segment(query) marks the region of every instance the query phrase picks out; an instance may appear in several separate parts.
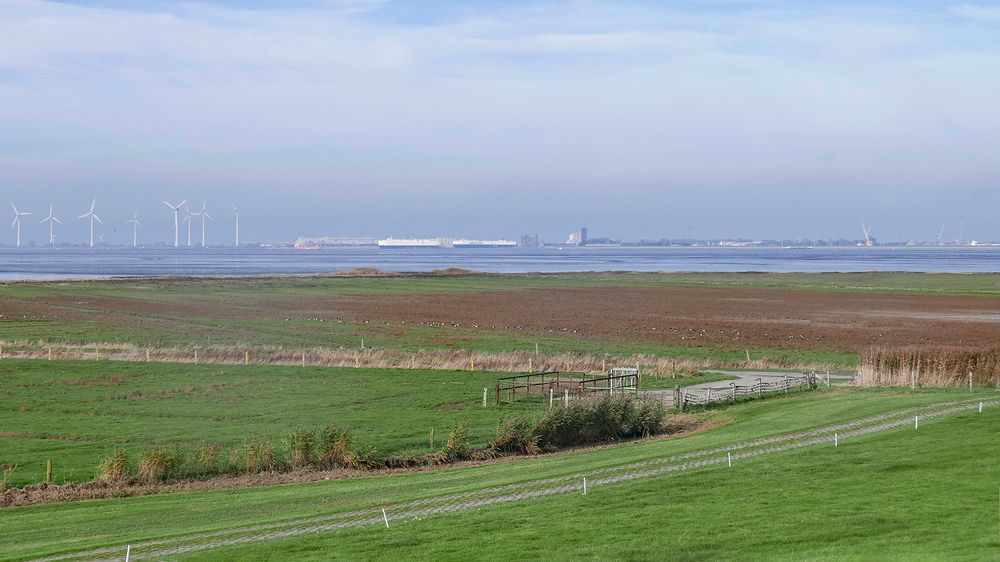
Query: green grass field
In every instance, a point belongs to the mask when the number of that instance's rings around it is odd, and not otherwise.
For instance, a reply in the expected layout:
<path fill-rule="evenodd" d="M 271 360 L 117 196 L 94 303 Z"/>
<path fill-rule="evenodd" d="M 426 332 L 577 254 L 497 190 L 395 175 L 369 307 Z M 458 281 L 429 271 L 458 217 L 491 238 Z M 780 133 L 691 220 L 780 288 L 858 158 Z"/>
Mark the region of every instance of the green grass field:
<path fill-rule="evenodd" d="M 695 560 L 724 558 L 989 559 L 998 549 L 997 493 L 1000 489 L 1000 411 L 994 408 L 979 414 L 958 414 L 924 423 L 919 430 L 899 429 L 842 442 L 841 447 L 818 446 L 741 461 L 732 469 L 712 468 L 601 487 L 586 496 L 561 496 L 413 521 L 399 521 L 389 530 L 375 527 L 305 536 L 191 555 L 203 559 L 308 559 L 409 558 L 421 560 L 482 557 L 523 558 L 674 558 Z M 982 396 L 994 398 L 996 392 L 833 390 L 743 404 L 710 414 L 730 422 L 714 430 L 676 439 L 655 440 L 472 467 L 256 489 L 216 491 L 48 505 L 0 510 L 0 558 L 21 559 L 63 552 L 361 509 L 539 478 L 574 474 L 813 427 L 910 406 Z"/>
<path fill-rule="evenodd" d="M 206 443 L 231 448 L 252 437 L 271 439 L 279 452 L 287 435 L 298 428 L 316 429 L 331 424 L 352 429 L 357 444 L 365 448 L 375 447 L 381 455 L 413 455 L 430 451 L 429 432 L 436 431 L 435 447 L 440 447 L 453 429 L 464 423 L 469 427 L 471 444 L 480 448 L 493 436 L 500 419 L 522 416 L 541 417 L 545 407 L 542 399 L 494 406 L 496 378 L 510 373 L 454 371 L 263 366 L 213 366 L 192 364 L 7 360 L 0 361 L 0 464 L 17 464 L 12 483 L 18 486 L 43 481 L 47 459 L 53 460 L 55 482 L 79 482 L 93 479 L 99 459 L 120 446 L 136 456 L 152 448 L 176 446 L 191 448 Z M 694 377 L 645 379 L 643 388 L 670 388 L 730 378 L 712 373 Z M 482 408 L 482 388 L 489 388 L 488 408 Z"/>

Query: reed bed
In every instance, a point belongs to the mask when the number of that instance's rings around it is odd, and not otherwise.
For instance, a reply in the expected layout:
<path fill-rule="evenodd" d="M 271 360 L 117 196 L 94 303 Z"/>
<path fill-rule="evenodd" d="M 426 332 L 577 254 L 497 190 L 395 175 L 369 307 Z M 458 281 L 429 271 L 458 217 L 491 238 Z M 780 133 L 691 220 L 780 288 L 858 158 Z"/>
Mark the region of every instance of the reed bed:
<path fill-rule="evenodd" d="M 836 368 L 825 364 L 762 359 L 727 361 L 707 359 L 674 359 L 643 354 L 616 356 L 582 353 L 537 354 L 527 351 L 517 351 L 490 353 L 461 350 L 430 350 L 415 352 L 381 348 L 292 348 L 273 346 L 252 346 L 234 345 L 144 346 L 127 343 L 53 344 L 42 342 L 15 341 L 0 343 L 0 358 L 71 360 L 230 364 L 416 369 L 455 370 L 471 370 L 515 373 L 549 371 L 588 373 L 601 373 L 614 366 L 641 365 L 644 375 L 669 377 L 704 368 L 787 369 L 806 371 L 821 371 Z"/>
<path fill-rule="evenodd" d="M 970 385 L 970 372 L 972 386 L 1000 385 L 1000 347 L 984 348 L 972 348 L 953 346 L 925 346 L 893 347 L 875 346 L 861 353 L 858 372 L 855 383 L 862 386 L 962 387 Z"/>

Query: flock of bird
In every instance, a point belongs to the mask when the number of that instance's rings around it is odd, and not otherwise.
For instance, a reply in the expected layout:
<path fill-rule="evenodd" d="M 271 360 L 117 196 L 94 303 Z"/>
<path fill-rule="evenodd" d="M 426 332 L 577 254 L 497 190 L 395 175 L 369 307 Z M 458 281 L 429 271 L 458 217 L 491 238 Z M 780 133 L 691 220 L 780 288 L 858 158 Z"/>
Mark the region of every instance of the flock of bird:
<path fill-rule="evenodd" d="M 175 205 L 165 201 L 163 203 L 173 211 L 174 219 L 174 247 L 180 247 L 180 225 L 182 221 L 187 223 L 187 246 L 192 247 L 192 235 L 191 226 L 197 216 L 201 218 L 201 246 L 206 247 L 206 220 L 213 220 L 207 211 L 207 202 L 203 202 L 201 209 L 197 211 L 193 211 L 189 208 L 186 199 Z M 103 224 L 103 220 L 95 213 L 96 199 L 91 204 L 89 211 L 76 218 L 81 219 L 87 219 L 89 223 L 89 247 L 94 247 L 94 222 Z M 40 224 L 48 223 L 48 246 L 54 246 L 56 236 L 54 224 L 63 224 L 53 213 L 54 206 L 50 203 L 49 215 L 40 221 Z M 22 217 L 31 216 L 31 212 L 20 211 L 12 201 L 11 206 L 14 213 L 14 219 L 10 227 L 16 230 L 16 247 L 21 247 L 21 231 Z M 138 229 L 141 224 L 137 210 L 134 215 L 124 223 L 132 225 L 133 232 L 132 247 L 138 247 Z M 239 217 L 240 209 L 234 205 L 235 227 L 235 243 L 239 247 Z M 183 209 L 184 217 L 180 219 L 179 214 Z"/>

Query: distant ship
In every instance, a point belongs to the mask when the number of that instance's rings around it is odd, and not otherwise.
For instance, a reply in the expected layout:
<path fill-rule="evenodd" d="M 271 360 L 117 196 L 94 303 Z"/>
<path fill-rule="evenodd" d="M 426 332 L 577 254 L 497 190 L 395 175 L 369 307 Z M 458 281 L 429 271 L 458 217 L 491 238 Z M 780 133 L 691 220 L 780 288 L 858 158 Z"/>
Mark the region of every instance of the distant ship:
<path fill-rule="evenodd" d="M 386 249 L 403 249 L 414 248 L 423 249 L 440 248 L 444 246 L 442 239 L 399 239 L 390 238 L 378 240 L 378 247 Z"/>
<path fill-rule="evenodd" d="M 458 239 L 453 241 L 452 246 L 455 248 L 513 248 L 518 246 L 517 242 L 510 240 L 474 240 Z"/>

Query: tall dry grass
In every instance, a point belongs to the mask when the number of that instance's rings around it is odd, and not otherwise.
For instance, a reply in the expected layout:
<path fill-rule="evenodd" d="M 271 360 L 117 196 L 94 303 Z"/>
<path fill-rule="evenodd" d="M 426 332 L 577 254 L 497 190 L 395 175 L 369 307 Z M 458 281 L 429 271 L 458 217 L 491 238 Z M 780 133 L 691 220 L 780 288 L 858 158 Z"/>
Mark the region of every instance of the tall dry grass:
<path fill-rule="evenodd" d="M 102 343 L 86 344 L 49 344 L 42 342 L 1 342 L 4 358 L 93 360 L 108 361 L 142 361 L 184 363 L 269 365 L 456 370 L 473 370 L 517 373 L 547 371 L 598 373 L 613 366 L 640 364 L 645 375 L 658 373 L 662 376 L 689 373 L 703 368 L 790 369 L 805 371 L 833 370 L 838 367 L 819 363 L 808 363 L 763 359 L 729 361 L 663 358 L 644 354 L 610 357 L 601 354 L 569 353 L 537 355 L 528 351 L 487 353 L 464 350 L 434 350 L 415 352 L 386 349 L 354 349 L 317 347 L 297 349 L 274 346 L 143 346 L 135 344 Z"/>
<path fill-rule="evenodd" d="M 960 387 L 968 385 L 970 371 L 973 375 L 973 386 L 997 385 L 1000 375 L 1000 347 L 988 348 L 971 348 L 952 346 L 925 346 L 893 347 L 877 346 L 869 349 L 861 354 L 856 384 L 863 386 L 901 386 Z"/>

